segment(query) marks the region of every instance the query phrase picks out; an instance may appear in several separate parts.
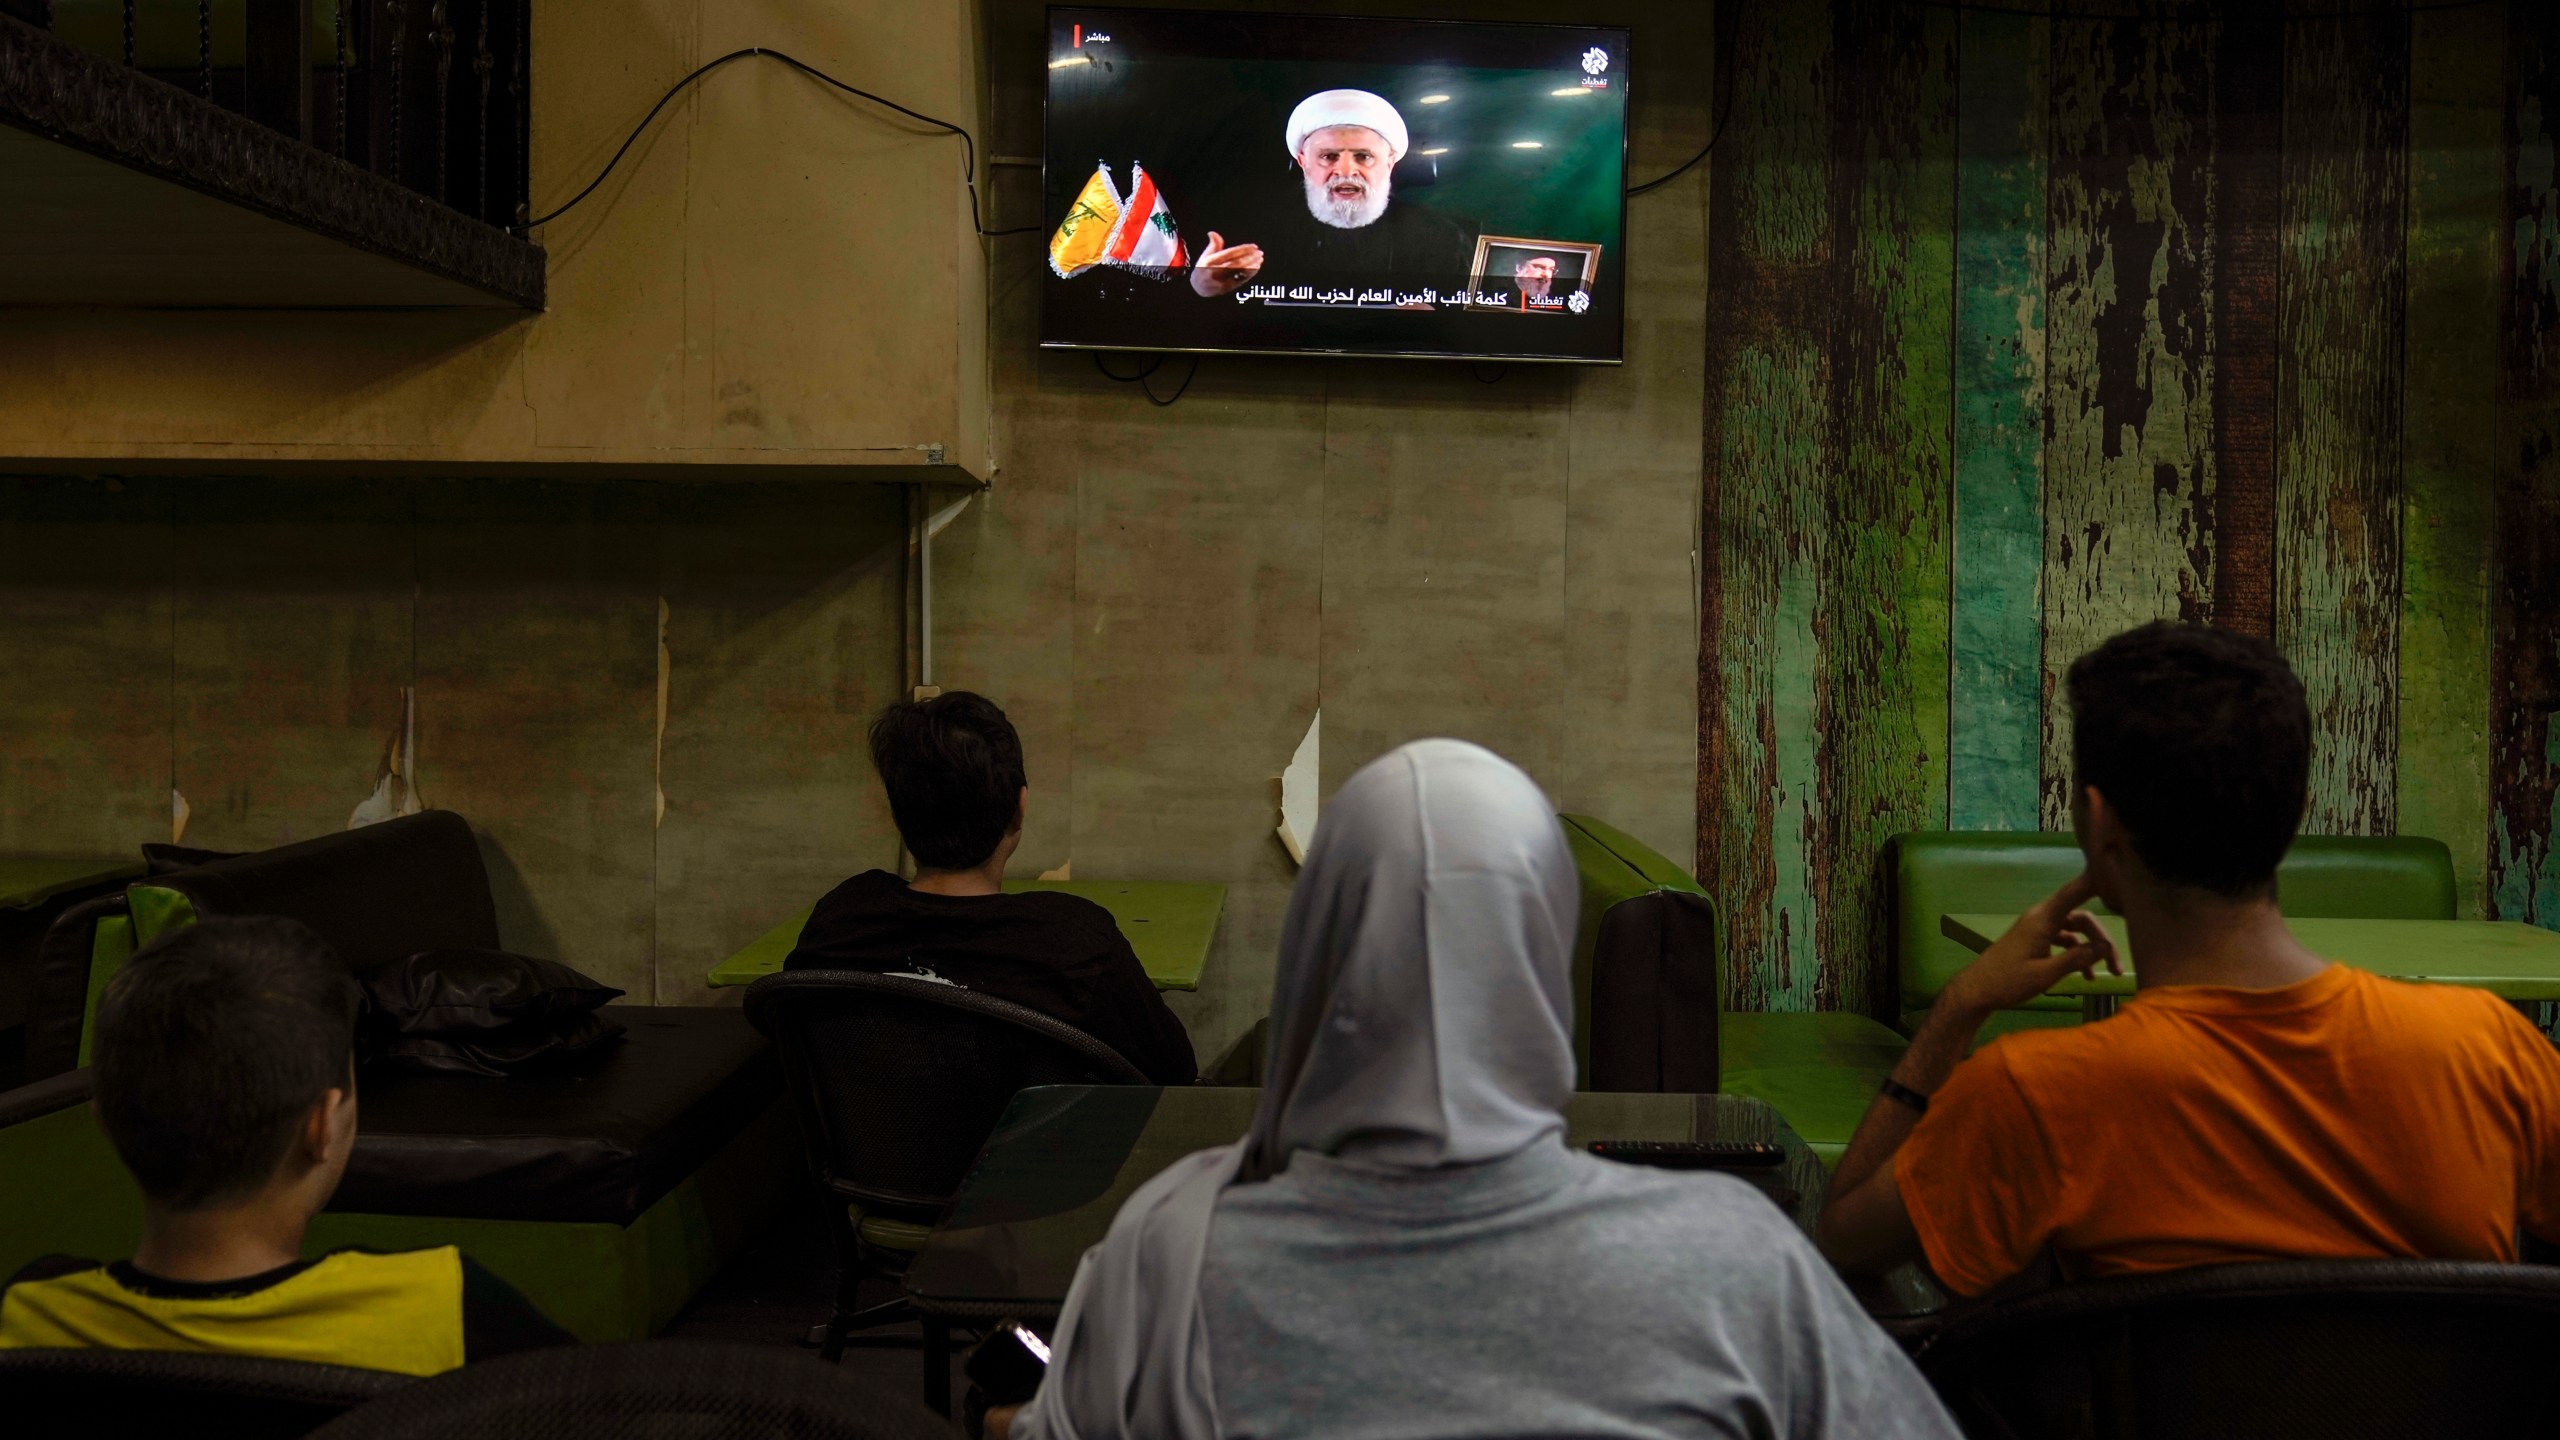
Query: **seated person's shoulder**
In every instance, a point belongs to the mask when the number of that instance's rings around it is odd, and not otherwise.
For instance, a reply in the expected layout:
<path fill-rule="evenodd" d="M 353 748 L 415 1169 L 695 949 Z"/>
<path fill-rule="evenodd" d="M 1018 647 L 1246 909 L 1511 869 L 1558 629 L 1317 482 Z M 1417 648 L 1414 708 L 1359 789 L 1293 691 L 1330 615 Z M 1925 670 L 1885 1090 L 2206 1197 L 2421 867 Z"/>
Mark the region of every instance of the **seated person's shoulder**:
<path fill-rule="evenodd" d="M 1008 899 L 1024 914 L 1096 937 L 1117 936 L 1119 932 L 1117 922 L 1108 909 L 1090 899 L 1063 891 L 1029 890 L 1009 894 Z"/>
<path fill-rule="evenodd" d="M 899 875 L 887 870 L 873 869 L 858 873 L 841 882 L 823 896 L 813 908 L 813 918 L 833 912 L 858 912 L 882 908 L 892 904 L 907 892 L 907 884 Z"/>
<path fill-rule="evenodd" d="M 2413 983 L 2374 976 L 2361 976 L 2362 986 L 2372 1008 L 2372 1021 L 2361 1036 L 2343 1042 L 2372 1046 L 2379 1058 L 2395 1051 L 2414 1057 L 2420 1054 L 2456 1054 L 2501 1067 L 2525 1064 L 2540 1068 L 2556 1063 L 2551 1041 L 2513 1005 L 2487 991 L 2461 985 Z"/>
<path fill-rule="evenodd" d="M 433 1292 L 439 1304 L 449 1297 L 460 1309 L 467 1359 L 473 1361 L 544 1346 L 575 1343 L 575 1336 L 555 1323 L 514 1286 L 452 1245 L 388 1252 L 362 1247 L 340 1247 L 323 1258 L 378 1283 L 410 1284 Z"/>
<path fill-rule="evenodd" d="M 1678 1171 L 1578 1155 L 1582 1194 L 1613 1221 L 1599 1228 L 1611 1233 L 1613 1247 L 1629 1234 L 1646 1235 L 1646 1243 L 1637 1247 L 1655 1265 L 1666 1255 L 1679 1255 L 1690 1261 L 1748 1265 L 1772 1263 L 1808 1243 L 1802 1231 L 1765 1190 L 1739 1176 L 1708 1171 Z"/>

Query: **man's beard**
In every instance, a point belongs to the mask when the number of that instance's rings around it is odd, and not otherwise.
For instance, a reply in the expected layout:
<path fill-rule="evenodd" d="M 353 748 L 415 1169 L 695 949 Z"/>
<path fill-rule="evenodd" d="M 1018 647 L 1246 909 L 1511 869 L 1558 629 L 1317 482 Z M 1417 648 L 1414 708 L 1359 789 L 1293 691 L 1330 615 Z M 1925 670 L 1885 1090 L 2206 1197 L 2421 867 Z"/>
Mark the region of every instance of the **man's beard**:
<path fill-rule="evenodd" d="M 1389 201 L 1390 183 L 1388 177 L 1382 175 L 1373 181 L 1361 182 L 1366 193 L 1357 198 L 1346 200 L 1336 198 L 1331 192 L 1336 181 L 1305 179 L 1306 199 L 1311 215 L 1323 224 L 1345 229 L 1360 228 L 1375 222 L 1383 215 Z"/>

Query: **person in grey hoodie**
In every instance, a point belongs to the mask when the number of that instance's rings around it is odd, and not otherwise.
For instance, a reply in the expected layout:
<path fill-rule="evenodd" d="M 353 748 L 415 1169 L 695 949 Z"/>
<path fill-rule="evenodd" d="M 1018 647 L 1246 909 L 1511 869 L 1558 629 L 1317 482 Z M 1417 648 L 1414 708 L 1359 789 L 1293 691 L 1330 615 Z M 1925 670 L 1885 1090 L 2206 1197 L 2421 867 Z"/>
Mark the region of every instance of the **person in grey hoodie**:
<path fill-rule="evenodd" d="M 1353 776 L 1325 813 L 1291 900 L 1274 994 L 1272 1075 L 1244 1140 L 1182 1160 L 1135 1193 L 1082 1266 L 1064 1307 L 1043 1387 L 1023 1409 L 990 1415 L 990 1432 L 1014 1440 L 1364 1440 L 1368 1437 L 1721 1436 L 1951 1440 L 1958 1433 L 1927 1384 L 1782 1211 L 1738 1178 L 1624 1166 L 1566 1148 L 1562 1110 L 1573 1084 L 1570 963 L 1579 897 L 1576 871 L 1551 805 L 1522 771 L 1478 746 L 1439 739 L 1408 744 Z"/>

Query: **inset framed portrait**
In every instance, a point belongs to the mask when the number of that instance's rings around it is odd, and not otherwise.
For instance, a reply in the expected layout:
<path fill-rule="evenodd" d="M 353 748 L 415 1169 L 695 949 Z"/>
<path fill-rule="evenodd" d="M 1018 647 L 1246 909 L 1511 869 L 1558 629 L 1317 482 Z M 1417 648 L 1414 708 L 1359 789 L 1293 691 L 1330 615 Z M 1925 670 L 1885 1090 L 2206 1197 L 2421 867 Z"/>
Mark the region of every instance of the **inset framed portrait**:
<path fill-rule="evenodd" d="M 1592 304 L 1589 292 L 1601 264 L 1602 244 L 1483 234 L 1477 242 L 1471 269 L 1470 291 L 1479 296 L 1505 296 L 1508 300 L 1491 303 L 1469 302 L 1469 310 L 1535 314 L 1579 315 Z"/>

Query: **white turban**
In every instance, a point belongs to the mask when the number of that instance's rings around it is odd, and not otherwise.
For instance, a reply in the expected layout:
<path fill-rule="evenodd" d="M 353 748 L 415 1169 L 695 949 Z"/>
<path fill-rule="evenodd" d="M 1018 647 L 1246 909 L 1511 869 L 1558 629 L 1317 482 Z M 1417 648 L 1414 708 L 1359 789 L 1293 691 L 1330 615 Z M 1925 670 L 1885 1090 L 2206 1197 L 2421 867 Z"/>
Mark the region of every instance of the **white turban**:
<path fill-rule="evenodd" d="M 1409 146 L 1408 131 L 1399 113 L 1388 101 L 1373 93 L 1356 89 L 1336 89 L 1309 95 L 1296 106 L 1287 122 L 1286 137 L 1289 154 L 1296 157 L 1308 135 L 1322 129 L 1345 126 L 1365 127 L 1376 132 L 1384 139 L 1390 151 L 1390 160 L 1400 159 Z"/>

